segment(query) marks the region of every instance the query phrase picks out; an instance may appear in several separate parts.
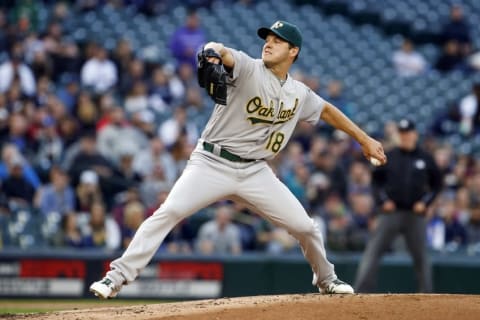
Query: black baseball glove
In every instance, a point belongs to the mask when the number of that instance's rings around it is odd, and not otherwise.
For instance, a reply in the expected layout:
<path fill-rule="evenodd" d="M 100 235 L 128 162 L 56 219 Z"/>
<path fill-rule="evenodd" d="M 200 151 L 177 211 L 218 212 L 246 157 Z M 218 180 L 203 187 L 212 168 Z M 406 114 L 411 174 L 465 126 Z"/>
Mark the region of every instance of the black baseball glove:
<path fill-rule="evenodd" d="M 200 87 L 205 88 L 209 96 L 218 104 L 226 105 L 227 101 L 227 86 L 226 82 L 228 74 L 225 69 L 220 55 L 210 48 L 205 50 L 203 48 L 197 55 L 197 74 Z M 219 63 L 212 63 L 207 60 L 211 57 L 219 59 Z"/>

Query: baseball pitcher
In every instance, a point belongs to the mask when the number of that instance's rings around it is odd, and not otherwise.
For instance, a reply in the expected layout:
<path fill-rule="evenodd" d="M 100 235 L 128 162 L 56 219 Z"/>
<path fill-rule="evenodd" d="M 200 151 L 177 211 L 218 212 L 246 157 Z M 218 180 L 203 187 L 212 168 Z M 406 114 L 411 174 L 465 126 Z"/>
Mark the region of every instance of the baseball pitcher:
<path fill-rule="evenodd" d="M 140 270 L 147 265 L 168 233 L 178 222 L 199 210 L 221 199 L 232 198 L 243 202 L 267 219 L 286 230 L 299 241 L 303 253 L 313 270 L 313 284 L 324 294 L 344 294 L 353 293 L 353 288 L 337 278 L 332 264 L 327 260 L 323 240 L 319 229 L 296 198 L 276 176 L 266 162 L 282 150 L 291 136 L 297 122 L 302 120 L 315 124 L 321 119 L 353 137 L 361 145 L 364 155 L 369 159 L 376 159 L 381 164 L 386 163 L 386 157 L 380 143 L 370 137 L 334 106 L 328 103 L 302 83 L 293 79 L 287 72 L 298 57 L 302 46 L 302 34 L 295 25 L 285 21 L 277 21 L 270 28 L 264 27 L 258 30 L 259 37 L 265 40 L 261 59 L 253 59 L 244 53 L 213 42 L 207 43 L 198 55 L 198 81 L 216 103 L 212 114 L 184 171 L 173 187 L 167 199 L 155 213 L 143 222 L 130 244 L 121 257 L 113 261 L 105 277 L 91 285 L 90 290 L 100 298 L 114 298 L 123 285 L 134 281 Z"/>

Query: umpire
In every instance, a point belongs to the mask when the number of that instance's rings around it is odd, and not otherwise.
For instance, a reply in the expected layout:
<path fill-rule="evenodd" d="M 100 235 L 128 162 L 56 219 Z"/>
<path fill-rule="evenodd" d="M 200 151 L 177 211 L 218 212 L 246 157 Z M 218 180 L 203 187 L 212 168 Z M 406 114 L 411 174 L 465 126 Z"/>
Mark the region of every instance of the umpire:
<path fill-rule="evenodd" d="M 379 216 L 377 228 L 368 243 L 358 270 L 356 280 L 356 292 L 371 292 L 375 290 L 376 277 L 380 258 L 391 245 L 397 235 L 402 234 L 405 238 L 408 249 L 413 259 L 419 292 L 432 292 L 431 266 L 427 256 L 426 245 L 426 226 L 425 211 L 442 188 L 442 179 L 441 174 L 432 157 L 417 146 L 418 136 L 414 122 L 408 119 L 403 119 L 398 123 L 399 137 L 399 145 L 391 150 L 387 155 L 389 160 L 387 164 L 376 169 L 373 174 L 373 184 L 376 199 L 382 212 Z"/>

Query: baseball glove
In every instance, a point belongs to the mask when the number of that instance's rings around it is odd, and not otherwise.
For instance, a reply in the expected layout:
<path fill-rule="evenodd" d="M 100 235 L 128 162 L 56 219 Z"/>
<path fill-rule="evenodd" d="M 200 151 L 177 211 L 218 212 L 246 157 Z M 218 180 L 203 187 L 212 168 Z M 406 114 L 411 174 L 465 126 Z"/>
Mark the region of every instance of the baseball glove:
<path fill-rule="evenodd" d="M 197 70 L 198 82 L 201 87 L 206 89 L 208 95 L 218 104 L 226 105 L 227 101 L 227 86 L 226 81 L 228 73 L 226 71 L 222 62 L 221 56 L 212 49 L 202 49 L 197 55 Z M 207 60 L 212 57 L 219 59 L 220 63 L 212 63 Z"/>

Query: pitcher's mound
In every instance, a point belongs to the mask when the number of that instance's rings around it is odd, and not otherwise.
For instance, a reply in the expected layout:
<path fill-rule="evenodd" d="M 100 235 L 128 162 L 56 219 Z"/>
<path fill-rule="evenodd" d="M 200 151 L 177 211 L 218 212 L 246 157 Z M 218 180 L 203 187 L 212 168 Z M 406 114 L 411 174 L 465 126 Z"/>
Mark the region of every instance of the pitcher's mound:
<path fill-rule="evenodd" d="M 404 319 L 427 320 L 469 319 L 474 320 L 480 319 L 480 295 L 452 295 L 394 294 L 327 296 L 316 294 L 298 295 L 261 296 L 195 301 L 149 305 L 91 309 L 50 313 L 33 316 L 19 316 L 9 319 L 47 319 L 51 320 L 106 319 L 122 320 L 131 319 L 139 320 L 148 319 L 193 319 L 198 320 L 235 319 L 290 320 L 297 319 L 308 320 L 331 319 L 335 320 L 358 319 Z"/>

